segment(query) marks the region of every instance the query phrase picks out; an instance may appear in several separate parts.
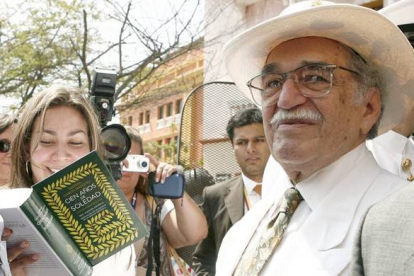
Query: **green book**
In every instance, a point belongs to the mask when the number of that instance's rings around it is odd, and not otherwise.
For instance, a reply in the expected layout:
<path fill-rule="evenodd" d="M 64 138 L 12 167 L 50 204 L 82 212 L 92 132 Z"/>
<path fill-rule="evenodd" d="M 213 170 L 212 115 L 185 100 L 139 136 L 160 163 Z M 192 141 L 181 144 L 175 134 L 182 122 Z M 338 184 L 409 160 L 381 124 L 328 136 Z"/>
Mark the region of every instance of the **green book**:
<path fill-rule="evenodd" d="M 92 152 L 30 188 L 0 190 L 0 212 L 7 226 L 13 230 L 13 234 L 8 243 L 12 244 L 25 239 L 31 243 L 31 247 L 27 253 L 40 253 L 40 260 L 26 268 L 27 275 L 53 276 L 58 275 L 88 275 L 92 273 L 93 266 L 145 236 L 147 232 L 110 173 L 99 157 L 96 152 Z"/>

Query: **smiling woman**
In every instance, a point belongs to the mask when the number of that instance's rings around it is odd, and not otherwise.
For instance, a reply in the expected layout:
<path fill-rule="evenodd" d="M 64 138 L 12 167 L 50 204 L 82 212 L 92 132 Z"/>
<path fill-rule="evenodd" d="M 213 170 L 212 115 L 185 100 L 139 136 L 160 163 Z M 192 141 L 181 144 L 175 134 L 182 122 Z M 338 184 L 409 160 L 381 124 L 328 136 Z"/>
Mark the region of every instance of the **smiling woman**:
<path fill-rule="evenodd" d="M 11 182 L 12 188 L 23 187 L 29 187 L 46 178 L 55 172 L 72 163 L 94 149 L 101 153 L 100 132 L 97 116 L 89 102 L 78 89 L 54 86 L 39 93 L 27 102 L 23 108 L 15 132 L 15 137 L 11 151 L 12 167 L 12 177 Z M 135 251 L 131 245 L 93 267 L 93 275 L 135 275 L 135 268 L 132 264 L 135 259 Z M 29 241 L 24 241 L 8 249 L 8 257 L 13 275 L 25 275 L 23 268 L 43 256 L 40 254 L 27 255 L 22 252 L 30 246 Z M 7 231 L 8 237 L 13 232 Z"/>
<path fill-rule="evenodd" d="M 20 121 L 16 129 L 15 138 L 11 152 L 13 172 L 12 177 L 12 187 L 29 187 L 47 177 L 55 171 L 68 165 L 92 150 L 101 151 L 100 147 L 99 128 L 97 117 L 92 107 L 79 90 L 56 86 L 45 90 L 34 96 L 24 107 L 21 113 Z"/>
<path fill-rule="evenodd" d="M 46 178 L 57 171 L 65 167 L 84 155 L 90 152 L 90 145 L 88 137 L 88 127 L 80 112 L 72 107 L 66 106 L 58 106 L 49 109 L 46 113 L 43 124 L 43 129 L 40 128 L 41 122 L 39 116 L 35 121 L 32 133 L 33 136 L 30 142 L 30 168 L 32 172 L 33 180 L 36 183 Z M 62 118 L 68 118 L 63 121 Z"/>

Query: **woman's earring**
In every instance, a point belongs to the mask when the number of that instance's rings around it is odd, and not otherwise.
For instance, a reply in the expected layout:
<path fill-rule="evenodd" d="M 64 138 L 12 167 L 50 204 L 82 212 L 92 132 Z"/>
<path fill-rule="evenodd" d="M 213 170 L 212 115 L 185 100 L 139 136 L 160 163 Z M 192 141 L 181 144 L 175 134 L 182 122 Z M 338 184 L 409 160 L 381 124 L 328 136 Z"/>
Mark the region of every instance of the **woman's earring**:
<path fill-rule="evenodd" d="M 27 174 L 30 175 L 29 170 L 29 161 L 26 161 L 25 165 L 26 171 Z"/>

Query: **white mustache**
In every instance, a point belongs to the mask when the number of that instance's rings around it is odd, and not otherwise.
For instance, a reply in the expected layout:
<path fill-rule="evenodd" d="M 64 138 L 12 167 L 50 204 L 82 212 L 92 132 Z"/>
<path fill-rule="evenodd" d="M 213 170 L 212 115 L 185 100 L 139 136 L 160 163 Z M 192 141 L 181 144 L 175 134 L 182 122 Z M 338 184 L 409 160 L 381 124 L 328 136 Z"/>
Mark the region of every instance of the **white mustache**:
<path fill-rule="evenodd" d="M 276 127 L 282 123 L 286 121 L 293 120 L 301 120 L 310 122 L 315 123 L 322 122 L 323 118 L 321 114 L 319 112 L 313 111 L 306 109 L 297 109 L 289 111 L 283 109 L 279 109 L 273 116 L 270 122 L 271 125 Z"/>

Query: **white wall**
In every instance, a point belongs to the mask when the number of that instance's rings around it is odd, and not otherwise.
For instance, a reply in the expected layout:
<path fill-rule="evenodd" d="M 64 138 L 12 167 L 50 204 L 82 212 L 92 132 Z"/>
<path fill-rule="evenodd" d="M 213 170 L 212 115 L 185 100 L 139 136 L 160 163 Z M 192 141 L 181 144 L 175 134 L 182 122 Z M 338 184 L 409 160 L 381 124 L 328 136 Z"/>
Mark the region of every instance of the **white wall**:
<path fill-rule="evenodd" d="M 242 26 L 243 22 L 244 12 L 237 6 L 236 6 L 232 0 L 205 0 L 205 21 L 206 27 L 204 39 L 205 41 L 204 77 L 204 83 L 216 80 L 229 80 L 226 72 L 223 66 L 221 56 L 222 47 L 234 34 Z"/>

